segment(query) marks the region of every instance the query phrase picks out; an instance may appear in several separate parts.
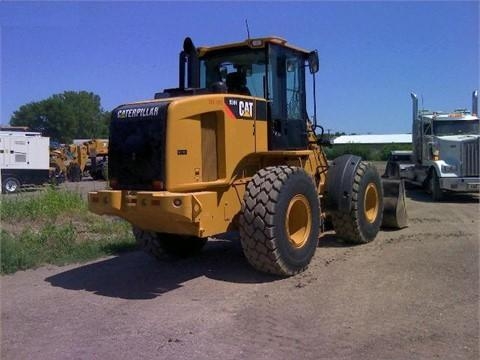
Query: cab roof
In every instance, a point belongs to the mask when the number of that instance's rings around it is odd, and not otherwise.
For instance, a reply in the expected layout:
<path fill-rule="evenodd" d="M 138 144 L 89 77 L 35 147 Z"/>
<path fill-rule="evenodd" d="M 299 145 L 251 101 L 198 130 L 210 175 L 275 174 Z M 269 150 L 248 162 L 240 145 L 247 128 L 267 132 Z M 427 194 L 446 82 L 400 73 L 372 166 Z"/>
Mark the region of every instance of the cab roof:
<path fill-rule="evenodd" d="M 247 39 L 241 42 L 229 43 L 220 45 L 199 47 L 198 50 L 200 58 L 210 52 L 221 50 L 244 47 L 257 48 L 264 48 L 268 44 L 274 44 L 282 46 L 308 55 L 310 51 L 300 48 L 290 44 L 284 39 L 280 37 L 274 36 L 270 36 L 259 38 Z"/>

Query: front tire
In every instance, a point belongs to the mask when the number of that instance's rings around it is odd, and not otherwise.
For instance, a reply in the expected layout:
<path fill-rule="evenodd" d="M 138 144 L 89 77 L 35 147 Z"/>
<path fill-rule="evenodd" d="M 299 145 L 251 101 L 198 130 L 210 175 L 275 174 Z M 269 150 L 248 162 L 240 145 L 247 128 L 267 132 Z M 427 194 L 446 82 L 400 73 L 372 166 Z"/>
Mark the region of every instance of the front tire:
<path fill-rule="evenodd" d="M 428 182 L 428 189 L 434 202 L 441 201 L 443 198 L 443 192 L 440 187 L 439 180 L 439 178 L 435 170 L 436 169 L 432 169 Z"/>
<path fill-rule="evenodd" d="M 133 226 L 132 230 L 139 247 L 144 251 L 158 259 L 163 259 L 170 255 L 171 256 L 183 258 L 199 254 L 207 241 L 207 238 L 200 238 L 192 236 L 188 236 L 154 232 L 143 230 Z"/>
<path fill-rule="evenodd" d="M 302 169 L 295 167 L 280 166 L 276 167 L 268 167 L 259 171 L 251 180 L 247 186 L 243 201 L 239 224 L 242 247 L 248 262 L 257 270 L 281 276 L 290 276 L 305 270 L 309 264 L 316 250 L 318 243 L 320 224 L 320 207 L 315 184 L 312 178 Z"/>
<path fill-rule="evenodd" d="M 376 236 L 382 223 L 383 215 L 383 195 L 381 181 L 380 177 L 376 169 L 372 164 L 362 161 L 357 167 L 354 179 L 352 191 L 352 205 L 349 213 L 338 212 L 332 213 L 332 220 L 336 234 L 340 238 L 350 243 L 359 244 L 367 243 L 373 240 Z"/>

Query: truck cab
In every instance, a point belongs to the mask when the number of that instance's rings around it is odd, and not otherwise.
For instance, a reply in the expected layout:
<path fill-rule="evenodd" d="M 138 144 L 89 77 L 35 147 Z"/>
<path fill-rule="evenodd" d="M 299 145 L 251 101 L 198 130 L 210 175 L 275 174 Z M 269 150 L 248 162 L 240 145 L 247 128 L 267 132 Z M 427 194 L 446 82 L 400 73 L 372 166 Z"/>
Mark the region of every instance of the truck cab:
<path fill-rule="evenodd" d="M 418 109 L 418 99 L 416 94 L 412 93 L 411 97 L 413 102 L 413 121 L 412 134 L 413 150 L 411 154 L 411 166 L 401 173 L 404 178 L 427 188 L 434 200 L 441 200 L 444 191 L 461 192 L 475 192 L 479 190 L 480 186 L 479 156 L 480 136 L 478 110 L 478 91 L 474 91 L 472 97 L 472 111 L 470 112 L 465 109 L 458 109 L 448 113 Z"/>

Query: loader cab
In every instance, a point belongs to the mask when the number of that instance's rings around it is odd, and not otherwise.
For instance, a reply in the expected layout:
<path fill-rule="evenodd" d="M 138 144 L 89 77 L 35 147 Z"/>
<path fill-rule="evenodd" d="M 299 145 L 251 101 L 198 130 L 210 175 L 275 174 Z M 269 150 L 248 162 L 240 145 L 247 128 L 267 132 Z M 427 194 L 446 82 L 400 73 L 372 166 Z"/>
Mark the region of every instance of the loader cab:
<path fill-rule="evenodd" d="M 257 114 L 257 119 L 266 119 L 268 123 L 268 144 L 269 150 L 280 150 L 307 149 L 307 142 L 306 129 L 308 116 L 306 106 L 305 73 L 308 68 L 313 75 L 318 69 L 318 57 L 315 52 L 310 52 L 288 45 L 286 41 L 280 38 L 273 38 L 251 39 L 244 42 L 215 47 L 198 49 L 199 71 L 199 87 L 244 96 L 250 96 L 266 101 L 265 114 Z"/>

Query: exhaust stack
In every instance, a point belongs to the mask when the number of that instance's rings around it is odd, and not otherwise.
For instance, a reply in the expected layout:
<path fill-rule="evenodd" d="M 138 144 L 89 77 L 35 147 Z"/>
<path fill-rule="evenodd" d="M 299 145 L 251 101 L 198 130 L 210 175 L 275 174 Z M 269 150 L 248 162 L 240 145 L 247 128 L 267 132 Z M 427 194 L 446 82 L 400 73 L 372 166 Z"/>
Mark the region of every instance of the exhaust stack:
<path fill-rule="evenodd" d="M 472 115 L 477 116 L 478 116 L 478 90 L 474 90 L 472 94 Z"/>
<path fill-rule="evenodd" d="M 199 88 L 199 63 L 198 54 L 192 40 L 188 37 L 184 39 L 183 49 L 179 55 L 179 88 L 183 90 L 185 89 L 185 80 L 187 80 L 187 88 Z"/>
<path fill-rule="evenodd" d="M 410 93 L 412 100 L 413 112 L 412 116 L 413 116 L 412 120 L 415 121 L 418 115 L 418 98 L 416 94 L 412 92 L 411 91 L 411 95 Z"/>

